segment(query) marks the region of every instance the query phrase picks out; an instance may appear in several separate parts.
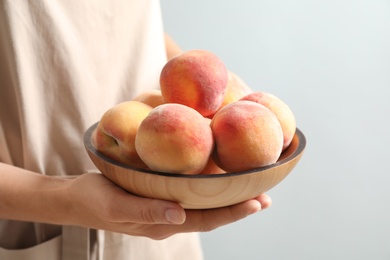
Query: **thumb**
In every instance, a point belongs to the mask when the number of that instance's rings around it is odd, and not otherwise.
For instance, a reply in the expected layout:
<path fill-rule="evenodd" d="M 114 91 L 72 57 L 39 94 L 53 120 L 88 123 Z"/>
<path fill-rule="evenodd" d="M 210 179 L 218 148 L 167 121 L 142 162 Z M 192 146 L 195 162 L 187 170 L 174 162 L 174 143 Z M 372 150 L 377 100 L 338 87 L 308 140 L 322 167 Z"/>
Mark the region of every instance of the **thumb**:
<path fill-rule="evenodd" d="M 141 197 L 129 193 L 116 185 L 100 174 L 84 174 L 79 177 L 74 179 L 69 188 L 69 194 L 74 194 L 72 201 L 81 202 L 78 208 L 78 215 L 83 215 L 87 222 L 92 220 L 86 216 L 98 216 L 104 223 L 113 223 L 156 224 L 183 224 L 186 218 L 186 214 L 183 208 L 177 203 L 168 201 Z M 98 203 L 90 203 L 95 200 Z"/>
<path fill-rule="evenodd" d="M 121 215 L 124 217 L 123 221 L 136 223 L 143 224 L 182 224 L 185 222 L 186 216 L 185 210 L 179 205 L 177 203 L 155 199 L 151 199 L 139 197 L 129 194 L 127 194 L 126 202 L 127 207 L 122 207 L 123 211 Z"/>

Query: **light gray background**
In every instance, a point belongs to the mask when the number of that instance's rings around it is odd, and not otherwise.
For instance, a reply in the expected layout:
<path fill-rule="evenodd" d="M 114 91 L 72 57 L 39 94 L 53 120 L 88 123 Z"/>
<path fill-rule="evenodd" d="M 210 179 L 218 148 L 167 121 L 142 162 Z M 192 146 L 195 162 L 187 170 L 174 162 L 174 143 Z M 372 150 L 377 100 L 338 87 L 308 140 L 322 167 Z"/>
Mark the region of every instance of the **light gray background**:
<path fill-rule="evenodd" d="M 309 260 L 330 259 L 345 260 L 390 259 L 390 150 L 390 1 L 382 0 L 319 1 L 253 0 L 249 1 L 213 0 L 182 1 L 162 0 L 165 28 L 184 49 L 207 49 L 212 51 L 224 61 L 228 68 L 242 77 L 253 89 L 271 92 L 283 99 L 295 112 L 298 127 L 305 133 L 308 143 L 304 156 L 292 173 L 284 181 L 269 192 L 274 202 L 272 208 L 241 221 L 201 235 L 206 260 L 239 260 L 260 259 L 273 260 L 290 259 Z"/>

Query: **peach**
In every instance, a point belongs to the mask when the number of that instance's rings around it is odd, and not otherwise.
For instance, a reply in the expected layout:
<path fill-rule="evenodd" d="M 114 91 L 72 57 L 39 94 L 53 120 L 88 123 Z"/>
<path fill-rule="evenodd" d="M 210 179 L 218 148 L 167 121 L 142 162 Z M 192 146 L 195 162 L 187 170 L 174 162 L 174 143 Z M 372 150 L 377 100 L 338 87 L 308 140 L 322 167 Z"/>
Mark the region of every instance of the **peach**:
<path fill-rule="evenodd" d="M 173 58 L 166 63 L 163 68 L 160 75 L 160 87 L 165 103 L 179 103 L 190 107 L 198 111 L 201 115 L 206 116 L 213 114 L 221 106 L 227 85 L 228 79 L 228 71 L 223 61 L 210 51 L 202 50 L 192 50 L 182 53 Z"/>
<path fill-rule="evenodd" d="M 296 128 L 296 122 L 295 117 L 291 109 L 286 103 L 276 96 L 270 93 L 264 92 L 254 92 L 243 97 L 241 100 L 246 100 L 255 102 L 264 105 L 274 113 L 278 119 L 281 125 L 283 131 L 284 139 L 283 150 L 285 150 L 290 144 L 295 134 Z"/>
<path fill-rule="evenodd" d="M 153 108 L 164 103 L 163 96 L 162 98 L 161 90 L 155 89 L 153 90 L 151 90 L 145 91 L 141 93 L 132 99 L 132 100 L 141 102 L 146 104 L 152 107 Z"/>
<path fill-rule="evenodd" d="M 227 173 L 217 165 L 211 155 L 205 167 L 199 174 L 216 174 Z M 210 125 L 212 120 L 211 118 L 206 117 L 204 118 L 207 123 L 208 124 Z"/>
<path fill-rule="evenodd" d="M 255 168 L 269 165 L 276 162 L 281 154 L 283 143 L 283 135 L 280 123 L 274 113 L 264 106 L 255 102 L 247 101 L 236 101 L 220 109 L 214 116 L 211 122 L 211 126 L 215 140 L 215 149 L 213 155 L 215 162 L 219 167 L 228 172 L 233 172 L 249 170 Z"/>
<path fill-rule="evenodd" d="M 111 108 L 106 111 L 101 118 L 92 136 L 92 142 L 94 146 L 99 152 L 116 161 L 132 166 L 140 168 L 146 168 L 146 166 L 137 154 L 135 147 L 135 138 L 140 124 L 152 109 L 150 106 L 138 101 L 126 101 Z"/>
<path fill-rule="evenodd" d="M 175 103 L 168 103 L 155 107 L 143 121 L 138 130 L 135 141 L 135 148 L 140 157 L 150 169 L 161 172 L 177 173 L 184 174 L 198 174 L 205 168 L 214 146 L 214 142 L 212 132 L 209 124 L 199 112 L 187 106 Z"/>
<path fill-rule="evenodd" d="M 212 156 L 211 155 L 205 167 L 199 174 L 223 174 L 227 172 L 225 171 L 218 166 L 215 162 Z"/>
<path fill-rule="evenodd" d="M 228 82 L 225 95 L 223 101 L 221 105 L 221 108 L 226 105 L 234 102 L 239 100 L 241 98 L 251 93 L 253 93 L 253 90 L 235 73 L 231 71 L 228 71 Z"/>

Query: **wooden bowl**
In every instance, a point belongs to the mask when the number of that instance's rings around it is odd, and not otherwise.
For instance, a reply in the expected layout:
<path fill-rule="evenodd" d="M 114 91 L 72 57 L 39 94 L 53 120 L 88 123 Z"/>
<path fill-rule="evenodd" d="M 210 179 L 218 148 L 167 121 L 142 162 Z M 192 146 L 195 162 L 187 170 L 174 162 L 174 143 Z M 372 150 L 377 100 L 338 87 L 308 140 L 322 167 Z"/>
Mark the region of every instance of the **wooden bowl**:
<path fill-rule="evenodd" d="M 89 156 L 95 165 L 101 172 L 106 177 L 119 186 L 131 193 L 140 196 L 178 202 L 183 207 L 187 209 L 200 209 L 215 208 L 232 205 L 252 198 L 271 189 L 285 178 L 293 169 L 302 156 L 306 144 L 306 140 L 304 135 L 298 128 L 291 144 L 282 154 L 278 162 L 268 166 L 246 171 L 240 172 L 221 174 L 197 175 L 186 175 L 158 172 L 134 168 L 120 163 L 108 158 L 96 150 L 93 146 L 91 140 L 91 135 L 97 125 L 97 122 L 87 130 L 84 135 L 84 143 Z"/>

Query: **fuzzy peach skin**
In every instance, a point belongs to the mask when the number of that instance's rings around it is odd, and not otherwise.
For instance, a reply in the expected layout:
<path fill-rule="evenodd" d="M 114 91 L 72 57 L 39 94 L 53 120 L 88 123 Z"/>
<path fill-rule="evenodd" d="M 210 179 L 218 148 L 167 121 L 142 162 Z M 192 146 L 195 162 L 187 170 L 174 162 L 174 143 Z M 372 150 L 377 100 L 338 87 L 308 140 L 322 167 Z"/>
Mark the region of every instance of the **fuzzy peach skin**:
<path fill-rule="evenodd" d="M 226 171 L 225 171 L 218 166 L 215 162 L 212 156 L 210 156 L 208 161 L 205 167 L 199 174 L 219 174 L 226 173 Z M 203 119 L 210 125 L 212 120 L 210 118 L 206 117 Z"/>
<path fill-rule="evenodd" d="M 228 71 L 228 82 L 225 95 L 222 103 L 221 108 L 226 105 L 232 103 L 249 94 L 255 92 L 243 81 L 244 80 L 235 73 L 231 71 Z"/>
<path fill-rule="evenodd" d="M 286 103 L 276 96 L 270 93 L 264 92 L 253 92 L 240 99 L 242 100 L 246 100 L 255 102 L 263 105 L 270 109 L 274 113 L 278 119 L 281 125 L 283 131 L 284 139 L 283 150 L 285 150 L 290 144 L 295 134 L 296 128 L 296 122 L 295 117 L 291 109 Z"/>
<path fill-rule="evenodd" d="M 132 100 L 137 101 L 139 101 L 152 107 L 153 108 L 164 103 L 163 96 L 162 98 L 161 90 L 157 89 L 153 89 L 155 90 L 151 90 L 145 91 L 134 97 Z"/>
<path fill-rule="evenodd" d="M 211 155 L 205 167 L 199 174 L 205 174 L 203 175 L 212 174 L 222 174 L 226 173 L 226 171 L 220 168 L 215 162 L 212 156 Z"/>
<path fill-rule="evenodd" d="M 135 148 L 140 157 L 151 170 L 162 172 L 188 174 L 197 174 L 205 168 L 214 146 L 214 142 L 212 132 L 208 122 L 204 119 L 202 115 L 192 108 L 180 104 L 172 103 L 167 103 L 154 108 L 143 121 L 138 130 L 135 141 Z"/>
<path fill-rule="evenodd" d="M 216 113 L 212 120 L 211 125 L 215 140 L 215 149 L 213 154 L 213 158 L 220 168 L 228 172 L 234 172 L 248 170 L 268 165 L 276 162 L 281 154 L 283 143 L 283 133 L 279 122 L 274 113 L 264 106 L 255 102 L 247 101 L 236 101 L 224 107 Z"/>
<path fill-rule="evenodd" d="M 196 110 L 204 116 L 212 115 L 221 106 L 227 85 L 228 79 L 228 71 L 223 61 L 210 51 L 202 50 L 192 50 L 182 53 L 167 62 L 162 69 L 160 76 L 160 87 L 165 103 L 179 103 L 190 107 Z"/>
<path fill-rule="evenodd" d="M 101 118 L 96 129 L 95 130 L 92 135 L 92 142 L 95 148 L 101 153 L 112 159 L 130 166 L 141 168 L 147 168 L 136 152 L 135 145 L 135 140 L 136 134 L 141 123 L 153 108 L 139 101 L 126 101 L 115 106 L 106 111 Z"/>

